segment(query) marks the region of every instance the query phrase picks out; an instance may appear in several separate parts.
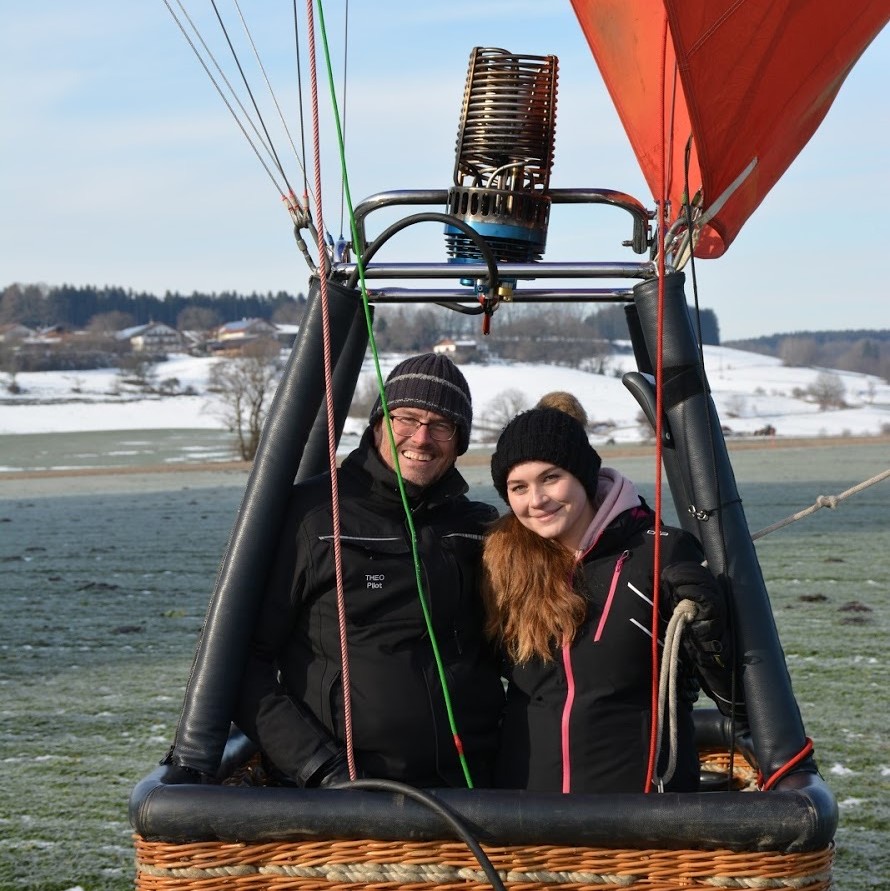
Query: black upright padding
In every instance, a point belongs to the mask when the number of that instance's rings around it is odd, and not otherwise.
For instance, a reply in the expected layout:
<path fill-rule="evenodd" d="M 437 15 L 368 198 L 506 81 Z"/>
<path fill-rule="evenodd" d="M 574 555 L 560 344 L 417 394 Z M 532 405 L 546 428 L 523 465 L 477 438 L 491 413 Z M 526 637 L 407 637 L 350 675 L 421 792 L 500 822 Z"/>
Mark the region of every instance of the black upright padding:
<path fill-rule="evenodd" d="M 801 716 L 792 688 L 762 573 L 746 519 L 714 403 L 710 396 L 683 288 L 685 275 L 671 272 L 665 279 L 662 352 L 665 414 L 676 442 L 677 469 L 684 476 L 678 488 L 686 492 L 697 520 L 697 532 L 712 571 L 730 582 L 741 655 L 742 678 L 753 747 L 761 773 L 768 778 L 803 750 L 807 742 Z M 650 280 L 634 286 L 634 298 L 650 356 L 657 355 L 658 280 Z M 813 758 L 805 758 L 795 769 L 799 771 L 815 771 Z"/>
<path fill-rule="evenodd" d="M 229 733 L 234 703 L 243 670 L 249 638 L 259 606 L 259 597 L 268 571 L 295 477 L 324 393 L 323 305 L 320 281 L 312 279 L 306 312 L 284 373 L 272 401 L 242 502 L 223 558 L 193 662 L 174 745 L 166 760 L 174 765 L 212 775 L 216 773 Z M 327 287 L 332 364 L 338 359 L 361 304 L 359 293 L 328 282 Z"/>
<path fill-rule="evenodd" d="M 622 382 L 638 403 L 649 422 L 654 434 L 656 428 L 657 402 L 654 364 L 648 350 L 636 306 L 628 303 L 625 307 L 625 316 L 638 371 L 625 373 L 622 377 Z M 688 494 L 683 487 L 683 475 L 680 469 L 673 435 L 666 418 L 662 418 L 662 460 L 681 527 L 693 534 L 697 534 L 696 522 L 686 509 L 689 502 Z"/>
<path fill-rule="evenodd" d="M 335 444 L 339 443 L 361 370 L 369 339 L 367 320 L 363 311 L 355 315 L 346 343 L 334 369 L 332 378 Z M 329 425 L 326 405 L 322 402 L 311 431 L 296 478 L 298 482 L 312 477 L 328 470 L 330 465 L 329 454 Z M 373 317 L 373 305 L 369 309 Z"/>
<path fill-rule="evenodd" d="M 625 317 L 636 364 L 640 373 L 655 376 L 654 363 L 649 353 L 636 304 L 631 303 L 624 306 Z"/>

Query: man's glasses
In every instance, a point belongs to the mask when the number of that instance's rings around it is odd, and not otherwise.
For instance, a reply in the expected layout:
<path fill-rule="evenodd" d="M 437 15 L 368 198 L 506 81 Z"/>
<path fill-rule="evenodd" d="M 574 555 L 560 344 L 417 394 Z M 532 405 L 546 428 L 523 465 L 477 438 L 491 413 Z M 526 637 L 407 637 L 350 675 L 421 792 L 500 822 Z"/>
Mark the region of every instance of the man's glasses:
<path fill-rule="evenodd" d="M 432 439 L 442 442 L 451 440 L 455 435 L 457 428 L 453 422 L 441 421 L 425 422 L 413 417 L 391 415 L 392 428 L 395 433 L 401 436 L 410 437 L 417 433 L 421 426 L 426 426 Z"/>

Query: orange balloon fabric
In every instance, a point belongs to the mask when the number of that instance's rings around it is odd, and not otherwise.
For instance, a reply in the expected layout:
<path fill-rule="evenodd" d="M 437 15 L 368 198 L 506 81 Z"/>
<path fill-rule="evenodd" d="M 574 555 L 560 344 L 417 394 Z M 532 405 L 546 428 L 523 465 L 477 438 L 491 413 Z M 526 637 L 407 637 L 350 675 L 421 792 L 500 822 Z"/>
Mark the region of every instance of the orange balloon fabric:
<path fill-rule="evenodd" d="M 701 191 L 704 213 L 711 216 L 699 239 L 695 256 L 709 259 L 723 254 L 756 208 L 816 131 L 857 59 L 890 19 L 890 0 L 649 0 L 570 0 L 655 200 L 668 200 L 668 226 L 677 219 L 683 205 L 685 156 L 690 136 L 689 194 Z"/>

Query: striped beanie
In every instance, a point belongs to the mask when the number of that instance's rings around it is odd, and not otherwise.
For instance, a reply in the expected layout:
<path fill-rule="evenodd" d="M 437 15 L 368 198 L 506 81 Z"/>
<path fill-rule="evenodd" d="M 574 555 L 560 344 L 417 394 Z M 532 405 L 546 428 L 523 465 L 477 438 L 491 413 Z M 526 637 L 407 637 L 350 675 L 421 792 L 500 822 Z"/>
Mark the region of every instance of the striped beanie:
<path fill-rule="evenodd" d="M 432 353 L 427 353 L 406 359 L 393 368 L 385 382 L 385 392 L 388 409 L 391 413 L 396 408 L 411 407 L 434 412 L 455 423 L 458 429 L 456 453 L 462 455 L 468 448 L 472 423 L 472 405 L 469 387 L 463 375 L 453 361 L 446 356 Z M 383 415 L 382 403 L 379 395 L 370 414 L 369 423 L 374 426 Z"/>

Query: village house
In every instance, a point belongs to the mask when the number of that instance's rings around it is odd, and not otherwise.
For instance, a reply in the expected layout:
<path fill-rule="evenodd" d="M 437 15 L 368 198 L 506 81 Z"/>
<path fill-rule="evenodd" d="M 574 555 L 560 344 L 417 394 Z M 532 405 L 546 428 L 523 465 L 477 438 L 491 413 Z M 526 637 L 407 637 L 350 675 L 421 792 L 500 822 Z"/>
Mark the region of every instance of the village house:
<path fill-rule="evenodd" d="M 33 329 L 25 325 L 13 322 L 0 325 L 0 342 L 5 343 L 19 343 L 32 338 L 37 334 Z"/>
<path fill-rule="evenodd" d="M 150 353 L 154 354 L 180 351 L 184 346 L 180 335 L 174 328 L 162 323 L 150 322 L 145 324 L 121 330 L 115 336 L 117 340 L 129 342 L 133 351 Z"/>
<path fill-rule="evenodd" d="M 471 339 L 465 339 L 457 340 L 449 338 L 445 338 L 434 344 L 433 349 L 434 353 L 446 355 L 456 362 L 466 362 L 479 361 L 479 353 L 478 346 L 475 340 Z"/>
<path fill-rule="evenodd" d="M 246 342 L 263 338 L 271 338 L 276 336 L 276 327 L 263 319 L 251 318 L 226 323 L 217 328 L 216 338 L 220 343 Z"/>
<path fill-rule="evenodd" d="M 248 318 L 226 323 L 216 329 L 214 341 L 207 345 L 212 353 L 233 356 L 239 355 L 248 345 L 263 340 L 278 339 L 278 330 L 276 326 L 260 318 Z"/>

